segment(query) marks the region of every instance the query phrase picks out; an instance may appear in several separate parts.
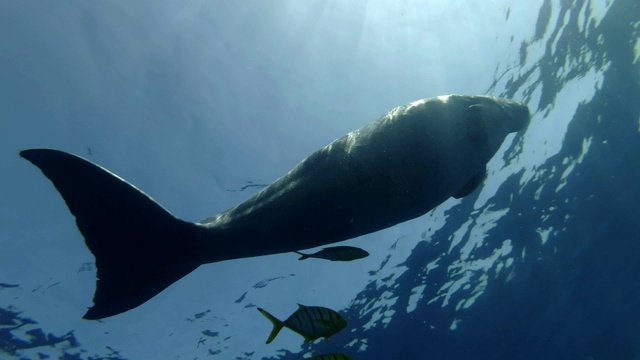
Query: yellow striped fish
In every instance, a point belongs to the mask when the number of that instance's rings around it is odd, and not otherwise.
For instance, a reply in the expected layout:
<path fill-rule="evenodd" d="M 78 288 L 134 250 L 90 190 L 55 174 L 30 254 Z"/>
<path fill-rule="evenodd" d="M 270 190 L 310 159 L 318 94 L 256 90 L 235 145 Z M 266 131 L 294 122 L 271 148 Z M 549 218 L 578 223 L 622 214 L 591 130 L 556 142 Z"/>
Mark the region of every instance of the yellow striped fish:
<path fill-rule="evenodd" d="M 265 310 L 258 308 L 258 311 L 273 323 L 273 328 L 266 343 L 270 344 L 284 326 L 303 336 L 306 342 L 312 341 L 322 337 L 327 339 L 347 326 L 347 322 L 336 312 L 328 308 L 313 306 L 305 306 L 298 303 L 298 309 L 283 322 L 279 320 Z"/>
<path fill-rule="evenodd" d="M 353 358 L 344 354 L 340 353 L 331 353 L 329 354 L 325 354 L 314 356 L 310 358 L 303 360 L 354 360 Z"/>

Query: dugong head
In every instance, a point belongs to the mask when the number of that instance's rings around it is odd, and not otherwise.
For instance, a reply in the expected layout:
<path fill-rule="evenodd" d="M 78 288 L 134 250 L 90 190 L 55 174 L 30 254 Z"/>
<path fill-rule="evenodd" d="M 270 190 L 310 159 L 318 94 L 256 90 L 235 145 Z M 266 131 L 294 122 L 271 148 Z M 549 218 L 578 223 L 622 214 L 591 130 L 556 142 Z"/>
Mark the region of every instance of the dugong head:
<path fill-rule="evenodd" d="M 513 100 L 483 95 L 470 96 L 458 95 L 439 96 L 432 106 L 442 107 L 439 113 L 447 114 L 447 121 L 457 123 L 454 127 L 458 132 L 459 140 L 455 141 L 458 145 L 468 143 L 476 151 L 486 153 L 484 157 L 492 157 L 508 134 L 522 130 L 528 125 L 530 116 L 528 107 L 524 104 Z"/>
<path fill-rule="evenodd" d="M 530 118 L 529 109 L 525 104 L 509 99 L 481 95 L 479 96 L 461 96 L 459 101 L 466 102 L 467 112 L 468 116 L 473 117 L 473 123 L 478 126 L 475 130 L 479 133 L 474 135 L 482 137 L 484 132 L 498 135 L 497 139 L 502 138 L 510 133 L 519 131 L 523 129 L 528 125 Z M 475 129 L 470 129 L 470 136 L 474 136 L 473 132 Z"/>
<path fill-rule="evenodd" d="M 475 106 L 482 106 L 482 101 L 493 102 L 494 106 L 493 107 L 499 114 L 492 114 L 497 117 L 499 122 L 504 119 L 504 124 L 502 124 L 507 132 L 514 132 L 522 130 L 528 125 L 530 118 L 528 106 L 520 102 L 508 99 L 486 96 L 477 96 L 478 105 Z"/>

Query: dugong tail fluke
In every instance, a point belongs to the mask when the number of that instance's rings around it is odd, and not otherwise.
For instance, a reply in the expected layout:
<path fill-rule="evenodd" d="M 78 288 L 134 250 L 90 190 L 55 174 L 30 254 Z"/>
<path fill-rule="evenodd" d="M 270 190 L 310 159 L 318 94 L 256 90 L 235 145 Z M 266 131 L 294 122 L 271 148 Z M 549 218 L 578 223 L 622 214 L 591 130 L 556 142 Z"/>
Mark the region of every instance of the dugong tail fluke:
<path fill-rule="evenodd" d="M 179 279 L 196 269 L 200 264 L 192 259 L 193 248 L 199 229 L 198 225 L 177 219 L 146 194 L 109 171 L 82 158 L 60 151 L 48 149 L 32 149 L 20 152 L 21 156 L 35 165 L 50 179 L 62 196 L 76 220 L 77 226 L 84 236 L 86 244 L 96 258 L 97 282 L 93 305 L 84 316 L 85 319 L 98 319 L 114 315 L 131 309 L 145 302 Z"/>

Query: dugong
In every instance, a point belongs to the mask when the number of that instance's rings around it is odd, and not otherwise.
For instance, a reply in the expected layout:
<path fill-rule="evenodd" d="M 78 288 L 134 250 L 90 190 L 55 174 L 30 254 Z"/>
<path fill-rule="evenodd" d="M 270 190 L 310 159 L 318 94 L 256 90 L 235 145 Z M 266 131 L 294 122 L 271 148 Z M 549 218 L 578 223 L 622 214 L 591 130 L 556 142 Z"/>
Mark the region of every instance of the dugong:
<path fill-rule="evenodd" d="M 203 264 L 226 260 L 289 252 L 335 243 L 366 234 L 421 216 L 450 197 L 462 197 L 473 191 L 485 178 L 487 162 L 492 158 L 508 134 L 526 128 L 530 117 L 528 107 L 516 101 L 488 96 L 449 95 L 420 100 L 395 108 L 375 121 L 332 142 L 303 160 L 281 178 L 240 204 L 202 221 L 193 223 L 177 219 L 145 193 L 108 170 L 75 155 L 53 149 L 31 149 L 20 152 L 21 156 L 35 165 L 48 177 L 64 199 L 96 261 L 97 282 L 93 306 L 84 314 L 84 319 L 100 319 L 118 314 L 139 306 Z"/>

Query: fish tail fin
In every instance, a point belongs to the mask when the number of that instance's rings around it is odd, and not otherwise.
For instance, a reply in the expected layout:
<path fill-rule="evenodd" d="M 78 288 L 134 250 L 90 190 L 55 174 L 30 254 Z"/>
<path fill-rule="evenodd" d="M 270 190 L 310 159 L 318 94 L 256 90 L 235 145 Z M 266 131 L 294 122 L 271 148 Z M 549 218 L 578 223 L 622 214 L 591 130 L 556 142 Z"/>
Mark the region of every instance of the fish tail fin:
<path fill-rule="evenodd" d="M 137 307 L 153 297 L 176 281 L 193 271 L 201 264 L 194 255 L 197 239 L 203 230 L 200 226 L 177 219 L 147 195 L 111 172 L 80 157 L 57 150 L 45 149 L 31 149 L 20 152 L 21 156 L 35 165 L 48 177 L 64 199 L 70 211 L 75 217 L 78 228 L 84 237 L 86 245 L 95 257 L 97 272 L 97 283 L 92 306 L 83 317 L 87 319 L 99 319 L 115 315 Z"/>
<path fill-rule="evenodd" d="M 271 343 L 284 326 L 284 323 L 276 318 L 265 310 L 258 307 L 258 311 L 262 314 L 273 324 L 273 328 L 266 342 L 266 344 L 267 344 Z"/>
<path fill-rule="evenodd" d="M 293 252 L 297 254 L 302 256 L 297 260 L 304 260 L 310 257 L 309 255 L 296 251 Z"/>

